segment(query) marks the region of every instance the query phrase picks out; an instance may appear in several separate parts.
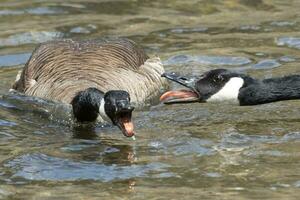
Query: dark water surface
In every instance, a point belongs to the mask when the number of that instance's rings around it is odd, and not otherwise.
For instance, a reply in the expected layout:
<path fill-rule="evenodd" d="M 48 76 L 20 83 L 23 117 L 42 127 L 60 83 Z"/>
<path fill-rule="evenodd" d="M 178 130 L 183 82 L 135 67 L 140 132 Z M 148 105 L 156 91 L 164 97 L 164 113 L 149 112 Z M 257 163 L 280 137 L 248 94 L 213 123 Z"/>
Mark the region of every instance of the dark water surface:
<path fill-rule="evenodd" d="M 300 199 L 300 101 L 288 101 L 250 107 L 240 107 L 228 104 L 195 104 L 166 106 L 160 104 L 135 113 L 137 140 L 133 141 L 122 136 L 117 128 L 103 127 L 78 128 L 70 126 L 68 108 L 42 101 L 8 94 L 8 90 L 15 78 L 17 71 L 21 69 L 36 45 L 41 42 L 58 38 L 96 38 L 109 35 L 128 37 L 141 44 L 150 55 L 158 54 L 162 59 L 167 71 L 174 71 L 194 75 L 215 68 L 223 68 L 236 69 L 260 78 L 280 76 L 288 74 L 299 73 L 300 43 L 300 1 L 294 0 L 191 0 L 187 1 L 177 0 L 147 0 L 143 1 L 133 0 L 87 0 L 54 1 L 32 0 L 2 0 L 0 4 L 0 198 L 21 199 L 203 199 Z"/>

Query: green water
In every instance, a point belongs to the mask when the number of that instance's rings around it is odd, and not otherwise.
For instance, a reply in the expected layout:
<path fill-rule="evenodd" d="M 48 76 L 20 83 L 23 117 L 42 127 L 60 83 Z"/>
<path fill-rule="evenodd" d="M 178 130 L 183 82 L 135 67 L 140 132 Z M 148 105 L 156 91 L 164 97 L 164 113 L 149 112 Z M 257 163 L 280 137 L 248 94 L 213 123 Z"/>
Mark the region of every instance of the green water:
<path fill-rule="evenodd" d="M 167 106 L 160 104 L 134 113 L 137 136 L 137 141 L 126 140 L 117 128 L 98 126 L 94 129 L 83 129 L 71 128 L 63 119 L 63 113 L 53 105 L 44 105 L 38 108 L 35 103 L 13 96 L 8 96 L 8 91 L 16 76 L 38 43 L 57 38 L 97 38 L 109 35 L 127 37 L 141 44 L 149 55 L 159 55 L 164 62 L 166 70 L 195 75 L 214 68 L 236 69 L 258 78 L 273 77 L 296 73 L 300 74 L 298 63 L 300 56 L 300 20 L 299 15 L 300 1 L 294 0 L 197 0 L 182 1 L 178 0 L 149 1 L 110 0 L 32 1 L 2 0 L 0 6 L 0 198 L 7 199 L 228 199 L 299 199 L 300 177 L 300 107 L 300 101 L 288 101 L 250 107 L 240 107 L 228 104 L 196 104 Z"/>

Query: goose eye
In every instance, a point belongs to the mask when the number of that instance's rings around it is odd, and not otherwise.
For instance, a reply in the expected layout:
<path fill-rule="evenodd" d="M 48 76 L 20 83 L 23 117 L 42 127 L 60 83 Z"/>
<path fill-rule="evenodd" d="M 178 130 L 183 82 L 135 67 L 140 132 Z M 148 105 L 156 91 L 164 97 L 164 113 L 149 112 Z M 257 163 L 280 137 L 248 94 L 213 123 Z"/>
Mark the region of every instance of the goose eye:
<path fill-rule="evenodd" d="M 222 75 L 218 75 L 218 79 L 219 81 L 223 81 L 224 79 Z"/>
<path fill-rule="evenodd" d="M 216 82 L 220 82 L 224 80 L 223 76 L 222 75 L 218 75 L 214 77 L 213 81 Z"/>

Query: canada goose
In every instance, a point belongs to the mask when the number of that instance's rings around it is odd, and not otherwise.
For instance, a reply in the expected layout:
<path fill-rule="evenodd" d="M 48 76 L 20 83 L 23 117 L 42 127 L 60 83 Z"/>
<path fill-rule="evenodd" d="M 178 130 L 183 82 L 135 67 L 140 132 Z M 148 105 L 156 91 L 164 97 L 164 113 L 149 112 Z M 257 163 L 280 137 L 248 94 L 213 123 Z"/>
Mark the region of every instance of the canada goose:
<path fill-rule="evenodd" d="M 207 72 L 200 76 L 194 78 L 185 77 L 172 73 L 164 73 L 162 76 L 172 81 L 174 81 L 190 89 L 190 90 L 169 91 L 163 94 L 159 99 L 166 104 L 182 103 L 203 102 L 208 102 L 229 100 L 237 103 L 242 106 L 251 105 L 255 105 L 285 100 L 300 99 L 300 75 L 293 75 L 282 77 L 259 80 L 252 78 L 249 76 L 224 69 L 216 69 Z"/>
<path fill-rule="evenodd" d="M 127 39 L 105 39 L 99 40 L 77 41 L 66 39 L 65 40 L 53 41 L 41 44 L 35 49 L 30 58 L 23 69 L 19 74 L 12 88 L 27 95 L 40 97 L 46 99 L 62 102 L 72 105 L 74 117 L 80 122 L 88 122 L 97 120 L 104 121 L 110 121 L 121 129 L 124 135 L 129 137 L 134 135 L 133 128 L 131 121 L 131 114 L 134 108 L 131 103 L 141 106 L 152 100 L 160 94 L 161 89 L 166 85 L 166 80 L 160 77 L 164 70 L 161 62 L 158 57 L 149 58 L 141 48 L 132 41 Z"/>

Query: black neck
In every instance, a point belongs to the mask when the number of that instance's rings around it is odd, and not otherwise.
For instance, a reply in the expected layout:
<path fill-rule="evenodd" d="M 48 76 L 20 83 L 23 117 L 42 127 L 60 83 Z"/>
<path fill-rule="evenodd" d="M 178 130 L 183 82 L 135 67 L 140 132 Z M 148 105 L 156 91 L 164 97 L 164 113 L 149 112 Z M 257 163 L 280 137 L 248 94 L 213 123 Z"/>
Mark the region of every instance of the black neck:
<path fill-rule="evenodd" d="M 244 87 L 240 89 L 240 92 L 238 98 L 240 102 L 240 105 L 254 105 L 268 103 L 278 101 L 297 99 L 300 99 L 300 75 L 293 75 L 279 78 L 274 78 L 266 79 L 261 81 L 257 81 Z"/>
<path fill-rule="evenodd" d="M 73 99 L 71 103 L 72 104 L 74 117 L 80 122 L 91 122 L 96 120 L 99 114 L 99 110 L 101 101 L 104 95 L 103 92 L 102 92 L 95 88 L 89 88 L 85 90 L 77 93 L 77 94 Z"/>

